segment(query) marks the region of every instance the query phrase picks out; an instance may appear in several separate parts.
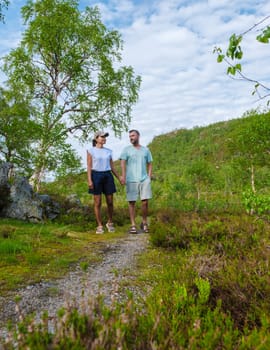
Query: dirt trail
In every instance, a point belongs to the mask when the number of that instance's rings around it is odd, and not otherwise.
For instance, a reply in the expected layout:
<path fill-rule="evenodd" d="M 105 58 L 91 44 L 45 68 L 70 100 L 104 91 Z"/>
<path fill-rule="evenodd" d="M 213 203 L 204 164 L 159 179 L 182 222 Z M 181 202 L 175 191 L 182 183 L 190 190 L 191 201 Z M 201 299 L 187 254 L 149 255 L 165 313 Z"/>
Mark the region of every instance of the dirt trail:
<path fill-rule="evenodd" d="M 4 326 L 9 319 L 16 323 L 19 317 L 14 300 L 15 295 L 20 296 L 19 307 L 20 311 L 23 315 L 34 312 L 37 316 L 38 320 L 43 311 L 47 310 L 50 318 L 52 319 L 56 316 L 56 312 L 68 302 L 75 300 L 79 304 L 94 295 L 101 293 L 104 297 L 105 302 L 109 304 L 112 297 L 117 298 L 126 291 L 121 289 L 121 293 L 116 290 L 116 286 L 128 274 L 128 270 L 135 266 L 137 255 L 145 250 L 148 244 L 148 234 L 138 234 L 136 235 L 128 235 L 124 238 L 116 241 L 103 244 L 101 251 L 103 260 L 90 266 L 86 272 L 85 272 L 78 266 L 64 277 L 55 281 L 31 285 L 17 291 L 7 298 L 0 297 L 0 337 L 3 338 L 6 333 Z M 1 348 L 1 338 L 0 340 L 0 350 Z"/>

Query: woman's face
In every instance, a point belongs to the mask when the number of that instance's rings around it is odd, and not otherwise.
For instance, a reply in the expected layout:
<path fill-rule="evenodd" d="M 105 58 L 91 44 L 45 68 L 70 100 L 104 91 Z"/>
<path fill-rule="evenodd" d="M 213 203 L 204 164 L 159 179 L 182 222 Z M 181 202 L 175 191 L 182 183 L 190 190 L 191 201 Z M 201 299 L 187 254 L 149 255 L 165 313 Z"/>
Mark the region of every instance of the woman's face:
<path fill-rule="evenodd" d="M 106 142 L 106 137 L 104 136 L 98 136 L 96 139 L 97 144 L 104 145 Z"/>

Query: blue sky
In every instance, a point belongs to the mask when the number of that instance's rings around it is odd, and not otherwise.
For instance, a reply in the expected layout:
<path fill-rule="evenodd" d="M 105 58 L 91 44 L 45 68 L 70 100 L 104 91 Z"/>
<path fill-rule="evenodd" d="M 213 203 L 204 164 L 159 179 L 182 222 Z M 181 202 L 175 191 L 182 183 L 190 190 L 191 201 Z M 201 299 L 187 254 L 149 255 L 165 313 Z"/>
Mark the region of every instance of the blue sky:
<path fill-rule="evenodd" d="M 116 29 L 121 33 L 124 43 L 122 65 L 132 65 L 136 74 L 142 75 L 142 83 L 138 103 L 134 106 L 130 128 L 135 128 L 141 131 L 141 144 L 148 145 L 155 136 L 182 128 L 192 128 L 196 126 L 205 126 L 220 121 L 241 117 L 246 111 L 266 104 L 251 95 L 254 85 L 229 78 L 226 74 L 226 65 L 216 63 L 216 57 L 213 53 L 213 48 L 218 45 L 225 50 L 231 33 L 241 34 L 270 14 L 270 2 L 266 0 L 191 0 L 142 0 L 138 1 L 126 0 L 110 0 L 104 1 L 80 0 L 79 4 L 81 11 L 87 6 L 97 5 L 100 9 L 103 21 L 110 29 Z M 268 57 L 270 46 L 257 43 L 255 39 L 255 33 L 251 32 L 246 35 L 242 45 L 245 59 L 243 65 L 244 73 L 251 78 L 258 79 L 269 86 L 270 68 Z M 27 2 L 24 0 L 12 0 L 6 15 L 6 24 L 0 24 L 0 57 L 19 44 L 23 28 L 20 17 L 20 8 Z M 106 145 L 113 150 L 114 158 L 118 158 L 121 149 L 129 142 L 128 136 L 125 132 L 119 140 L 111 134 Z M 73 144 L 85 161 L 85 151 L 86 147 Z"/>

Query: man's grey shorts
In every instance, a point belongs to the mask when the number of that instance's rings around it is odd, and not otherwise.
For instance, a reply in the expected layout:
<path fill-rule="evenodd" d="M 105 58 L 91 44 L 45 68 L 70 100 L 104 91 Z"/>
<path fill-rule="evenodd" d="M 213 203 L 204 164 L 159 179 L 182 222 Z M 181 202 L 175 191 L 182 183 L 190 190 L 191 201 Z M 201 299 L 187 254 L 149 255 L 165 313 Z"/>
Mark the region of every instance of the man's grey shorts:
<path fill-rule="evenodd" d="M 142 200 L 148 199 L 152 198 L 151 182 L 150 178 L 146 178 L 143 182 L 127 182 L 126 187 L 126 193 L 127 201 L 135 201 L 139 198 Z"/>

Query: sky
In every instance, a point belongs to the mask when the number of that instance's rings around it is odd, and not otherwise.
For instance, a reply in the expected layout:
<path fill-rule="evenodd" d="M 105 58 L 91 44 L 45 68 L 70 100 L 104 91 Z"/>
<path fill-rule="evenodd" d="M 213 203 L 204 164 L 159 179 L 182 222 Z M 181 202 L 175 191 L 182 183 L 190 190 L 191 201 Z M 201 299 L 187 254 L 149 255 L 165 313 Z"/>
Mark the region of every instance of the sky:
<path fill-rule="evenodd" d="M 270 87 L 269 45 L 258 43 L 255 39 L 263 25 L 257 26 L 255 31 L 247 31 L 270 14 L 270 0 L 133 0 L 108 0 L 104 1 L 80 0 L 79 7 L 82 11 L 88 6 L 96 6 L 100 8 L 103 23 L 110 29 L 118 30 L 123 40 L 122 65 L 131 65 L 136 75 L 141 75 L 142 81 L 138 102 L 133 108 L 130 129 L 138 129 L 141 134 L 141 144 L 147 146 L 156 136 L 183 128 L 191 129 L 197 126 L 205 126 L 218 122 L 241 117 L 246 111 L 257 108 L 265 108 L 266 102 L 252 94 L 254 84 L 230 78 L 226 73 L 227 68 L 226 64 L 218 64 L 213 49 L 217 46 L 226 51 L 231 33 L 240 34 L 246 32 L 242 45 L 244 56 L 242 64 L 244 74 L 252 79 L 259 80 Z M 0 24 L 0 57 L 19 45 L 23 29 L 20 10 L 27 0 L 12 0 L 8 10 L 4 12 L 6 24 Z M 115 137 L 109 128 L 110 135 L 107 140 L 107 146 L 113 150 L 114 159 L 118 159 L 122 148 L 129 144 L 128 133 L 124 132 L 121 139 Z M 83 146 L 73 143 L 85 165 L 85 156 L 88 145 Z M 0 75 L 0 81 L 4 77 Z"/>

